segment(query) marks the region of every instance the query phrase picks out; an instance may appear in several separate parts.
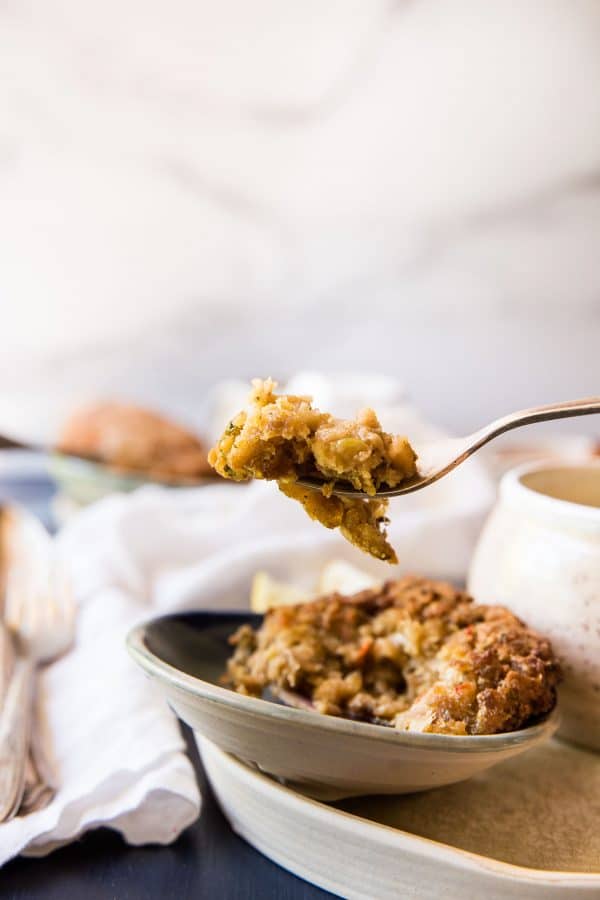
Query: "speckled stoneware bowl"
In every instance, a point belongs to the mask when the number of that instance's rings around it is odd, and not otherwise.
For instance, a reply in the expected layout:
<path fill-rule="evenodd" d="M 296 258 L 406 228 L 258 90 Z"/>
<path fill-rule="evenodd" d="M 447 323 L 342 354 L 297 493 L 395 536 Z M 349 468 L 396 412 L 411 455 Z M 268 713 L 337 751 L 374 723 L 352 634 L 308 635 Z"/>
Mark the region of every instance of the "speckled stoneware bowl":
<path fill-rule="evenodd" d="M 565 680 L 559 691 L 561 714 L 560 735 L 580 744 L 600 750 L 600 465 L 599 461 L 576 465 L 538 464 L 521 467 L 506 474 L 501 483 L 499 499 L 484 528 L 471 565 L 468 588 L 481 602 L 505 604 L 530 625 L 550 638 L 563 665 Z"/>
<path fill-rule="evenodd" d="M 312 711 L 288 707 L 276 702 L 244 696 L 222 687 L 218 683 L 231 650 L 227 639 L 241 623 L 259 624 L 261 617 L 247 613 L 196 612 L 163 617 L 135 628 L 128 637 L 128 647 L 134 659 L 156 682 L 179 717 L 221 748 L 318 798 L 331 799 L 364 794 L 398 794 L 418 791 L 462 781 L 538 744 L 554 732 L 558 721 L 556 712 L 541 722 L 513 733 L 479 736 L 458 736 L 401 732 L 388 727 L 321 715 Z"/>

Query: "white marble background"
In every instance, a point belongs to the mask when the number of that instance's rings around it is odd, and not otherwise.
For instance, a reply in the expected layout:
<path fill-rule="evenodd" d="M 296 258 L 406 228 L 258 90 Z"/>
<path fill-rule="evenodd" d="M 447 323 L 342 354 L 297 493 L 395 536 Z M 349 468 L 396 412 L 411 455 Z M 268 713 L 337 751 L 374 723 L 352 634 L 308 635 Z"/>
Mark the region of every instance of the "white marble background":
<path fill-rule="evenodd" d="M 34 434 L 52 427 L 62 409 L 86 395 L 126 393 L 194 418 L 205 387 L 222 375 L 286 374 L 298 368 L 374 369 L 399 376 L 425 412 L 445 425 L 464 430 L 513 407 L 600 391 L 600 3 L 590 0 L 303 0 L 222 0 L 217 4 L 199 0 L 1 0 L 0 5 L 0 301 L 2 308 L 0 425 Z"/>

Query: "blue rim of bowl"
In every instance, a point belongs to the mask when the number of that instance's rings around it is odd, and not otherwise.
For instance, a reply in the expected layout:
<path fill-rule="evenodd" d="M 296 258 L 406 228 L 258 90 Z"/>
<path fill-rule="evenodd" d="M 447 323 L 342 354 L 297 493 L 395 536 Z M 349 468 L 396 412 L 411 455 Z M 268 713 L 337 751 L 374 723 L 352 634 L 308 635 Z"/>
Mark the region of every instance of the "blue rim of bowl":
<path fill-rule="evenodd" d="M 490 735 L 452 735 L 403 731 L 380 725 L 331 716 L 274 703 L 270 701 L 243 695 L 188 674 L 167 663 L 154 654 L 147 646 L 144 640 L 147 626 L 170 616 L 162 616 L 137 625 L 127 634 L 126 643 L 129 653 L 145 672 L 175 688 L 207 701 L 257 716 L 274 718 L 282 721 L 294 721 L 314 729 L 325 729 L 335 733 L 356 736 L 424 749 L 441 750 L 452 752 L 495 752 L 550 737 L 559 726 L 560 714 L 557 706 L 546 716 L 534 724 L 520 730 Z"/>

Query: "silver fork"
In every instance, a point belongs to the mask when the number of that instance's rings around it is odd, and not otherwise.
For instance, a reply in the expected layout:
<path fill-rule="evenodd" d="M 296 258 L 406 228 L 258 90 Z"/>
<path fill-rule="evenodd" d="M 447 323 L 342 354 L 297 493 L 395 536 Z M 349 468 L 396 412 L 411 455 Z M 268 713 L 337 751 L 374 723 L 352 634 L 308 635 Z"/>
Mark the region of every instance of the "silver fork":
<path fill-rule="evenodd" d="M 570 417 L 586 415 L 600 412 L 600 397 L 592 397 L 584 399 L 551 404 L 523 410 L 507 415 L 490 423 L 472 434 L 462 437 L 443 439 L 429 443 L 420 449 L 417 461 L 417 474 L 397 487 L 378 489 L 376 496 L 383 498 L 397 497 L 426 487 L 442 478 L 496 437 L 510 430 L 533 423 Z M 340 496 L 367 497 L 371 496 L 345 483 L 335 483 L 333 493 Z M 314 489 L 320 489 L 325 479 L 311 478 L 298 480 L 303 486 Z"/>
<path fill-rule="evenodd" d="M 39 521 L 25 511 L 12 507 L 2 510 L 3 554 L 5 558 L 4 611 L 4 626 L 13 644 L 14 654 L 10 679 L 5 688 L 4 701 L 0 723 L 0 822 L 15 816 L 24 799 L 24 812 L 39 807 L 53 792 L 39 714 L 34 717 L 35 677 L 37 667 L 59 656 L 73 642 L 75 606 L 64 572 L 56 563 L 50 538 Z"/>

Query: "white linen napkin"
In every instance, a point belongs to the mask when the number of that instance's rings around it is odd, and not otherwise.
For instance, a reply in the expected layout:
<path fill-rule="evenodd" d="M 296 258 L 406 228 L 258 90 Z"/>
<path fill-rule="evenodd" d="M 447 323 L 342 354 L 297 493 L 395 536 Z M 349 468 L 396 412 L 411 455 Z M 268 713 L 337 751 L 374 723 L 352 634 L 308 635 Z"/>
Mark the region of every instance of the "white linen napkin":
<path fill-rule="evenodd" d="M 348 544 L 337 532 L 328 532 L 308 518 L 299 505 L 282 496 L 273 485 L 258 482 L 246 486 L 223 483 L 185 491 L 146 487 L 129 496 L 111 496 L 78 514 L 56 539 L 57 550 L 71 570 L 79 611 L 76 642 L 70 653 L 44 670 L 41 682 L 62 785 L 50 807 L 0 826 L 0 864 L 19 853 L 42 855 L 95 827 L 108 826 L 119 831 L 132 844 L 170 842 L 199 815 L 200 799 L 192 767 L 185 754 L 177 722 L 153 684 L 144 677 L 125 652 L 125 635 L 136 622 L 170 611 L 200 607 L 241 609 L 247 605 L 250 578 L 259 569 L 311 589 L 323 564 L 333 558 L 345 559 L 384 579 L 410 569 L 434 576 L 463 577 L 476 535 L 493 496 L 492 484 L 475 460 L 428 490 L 392 502 L 390 536 L 401 562 L 398 568 L 370 559 Z"/>

